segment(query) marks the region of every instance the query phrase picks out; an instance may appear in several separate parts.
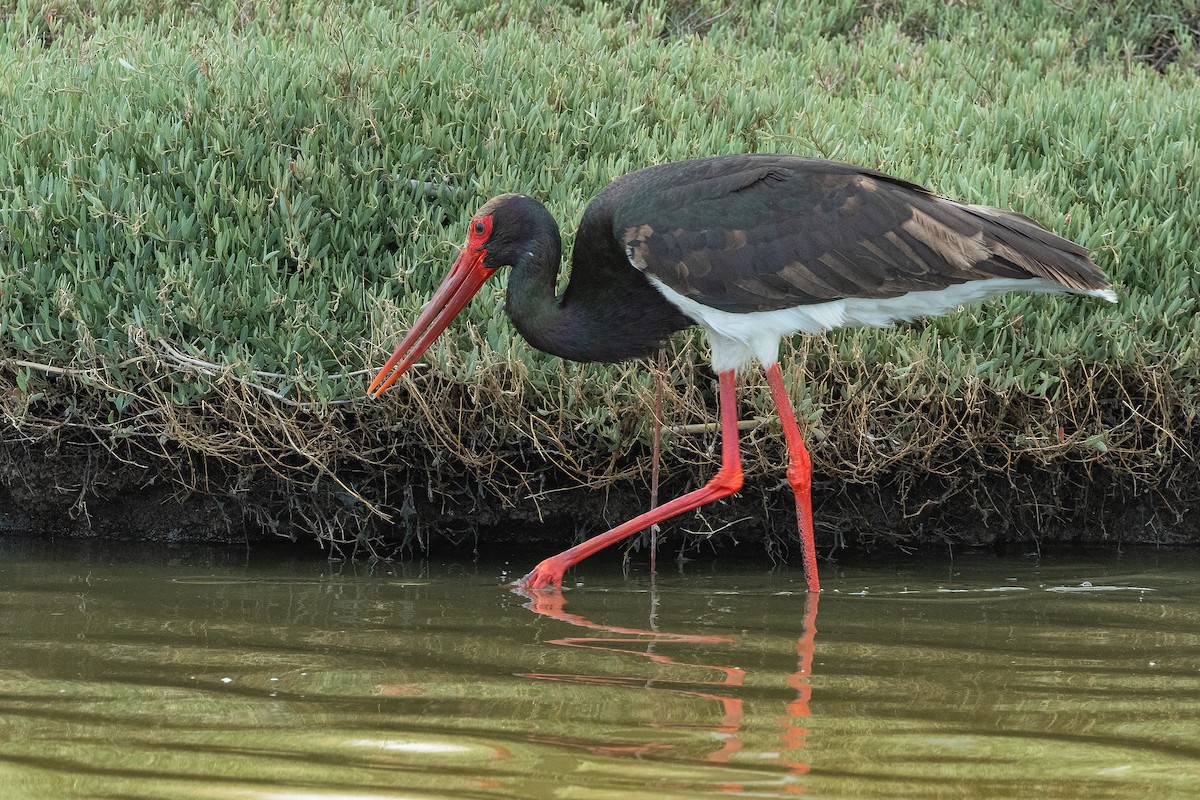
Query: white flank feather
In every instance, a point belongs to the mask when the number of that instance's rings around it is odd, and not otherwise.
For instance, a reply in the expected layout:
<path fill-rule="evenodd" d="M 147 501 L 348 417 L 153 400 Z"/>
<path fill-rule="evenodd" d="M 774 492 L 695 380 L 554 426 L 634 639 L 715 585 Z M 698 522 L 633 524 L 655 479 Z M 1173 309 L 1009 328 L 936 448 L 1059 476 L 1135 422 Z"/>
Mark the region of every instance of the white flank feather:
<path fill-rule="evenodd" d="M 911 292 L 892 298 L 851 298 L 763 312 L 735 313 L 712 308 L 679 294 L 651 275 L 646 276 L 664 297 L 705 330 L 710 347 L 713 367 L 718 373 L 741 367 L 756 359 L 765 367 L 777 362 L 780 341 L 797 333 L 818 334 L 839 327 L 887 327 L 895 322 L 948 313 L 962 305 L 1012 291 L 1081 294 L 1116 302 L 1113 290 L 1065 290 L 1061 284 L 1041 278 L 1022 279 L 1002 278 L 969 281 L 940 290 Z"/>

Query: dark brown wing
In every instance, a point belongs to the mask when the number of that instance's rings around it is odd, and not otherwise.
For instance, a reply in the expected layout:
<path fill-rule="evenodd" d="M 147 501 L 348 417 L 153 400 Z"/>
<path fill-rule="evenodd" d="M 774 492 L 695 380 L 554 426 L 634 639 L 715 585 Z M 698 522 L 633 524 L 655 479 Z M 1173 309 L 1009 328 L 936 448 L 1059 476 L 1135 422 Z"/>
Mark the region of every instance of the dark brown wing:
<path fill-rule="evenodd" d="M 884 298 L 987 278 L 1045 278 L 1063 285 L 1065 291 L 1108 288 L 1108 280 L 1088 259 L 1088 250 L 1048 232 L 1028 217 L 998 209 L 965 205 L 941 198 L 921 187 L 874 171 L 830 161 L 783 156 L 750 155 L 717 157 L 651 167 L 617 180 L 596 199 L 612 216 L 613 233 L 633 265 L 679 293 L 708 306 L 732 312 L 764 311 L 849 297 Z"/>

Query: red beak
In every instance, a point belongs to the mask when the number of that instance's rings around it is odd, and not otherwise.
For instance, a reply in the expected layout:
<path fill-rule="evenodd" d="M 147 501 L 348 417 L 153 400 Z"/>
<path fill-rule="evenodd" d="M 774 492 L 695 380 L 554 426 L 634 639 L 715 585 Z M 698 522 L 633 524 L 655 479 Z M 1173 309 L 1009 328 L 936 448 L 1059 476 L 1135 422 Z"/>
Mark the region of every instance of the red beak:
<path fill-rule="evenodd" d="M 378 397 L 409 368 L 413 365 L 479 290 L 492 272 L 482 265 L 487 250 L 464 247 L 451 269 L 415 323 L 369 386 L 367 396 Z"/>

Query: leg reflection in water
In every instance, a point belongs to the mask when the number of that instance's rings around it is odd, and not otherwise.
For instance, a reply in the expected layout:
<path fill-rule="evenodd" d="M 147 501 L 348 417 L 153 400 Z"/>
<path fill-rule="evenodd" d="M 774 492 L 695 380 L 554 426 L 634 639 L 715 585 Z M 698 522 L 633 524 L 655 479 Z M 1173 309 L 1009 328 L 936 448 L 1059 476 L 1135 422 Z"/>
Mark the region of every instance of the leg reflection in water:
<path fill-rule="evenodd" d="M 624 686 L 632 690 L 670 693 L 677 696 L 694 697 L 715 703 L 720 715 L 704 725 L 721 746 L 701 757 L 709 763 L 735 763 L 746 767 L 781 766 L 787 779 L 783 792 L 803 793 L 803 787 L 794 779 L 810 770 L 800 751 L 810 730 L 800 723 L 810 716 L 811 683 L 819 593 L 806 593 L 796 646 L 796 668 L 787 675 L 786 686 L 795 693 L 780 715 L 771 715 L 769 723 L 747 717 L 745 697 L 763 689 L 764 683 L 739 666 L 680 660 L 659 651 L 662 645 L 708 646 L 712 650 L 746 645 L 745 636 L 679 633 L 659 630 L 653 610 L 646 628 L 604 624 L 568 611 L 562 592 L 514 590 L 528 600 L 524 607 L 537 614 L 587 632 L 548 640 L 549 645 L 603 651 L 645 659 L 670 671 L 653 677 L 630 675 L 533 672 L 520 675 L 535 680 L 613 687 Z M 673 739 L 665 736 L 656 742 L 606 745 L 594 739 L 571 741 L 550 736 L 539 739 L 611 755 L 680 757 Z M 746 747 L 747 734 L 767 728 L 774 730 L 777 739 L 766 747 L 759 737 L 747 761 L 733 757 Z M 696 721 L 654 720 L 650 728 L 695 728 Z M 686 679 L 701 669 L 716 672 L 713 680 Z M 719 784 L 718 789 L 734 792 L 749 788 L 740 782 Z M 658 607 L 657 591 L 651 586 L 651 609 Z M 656 708 L 654 695 L 650 695 L 639 701 Z M 752 688 L 747 688 L 747 677 L 752 681 Z M 733 659 L 732 651 L 722 660 Z"/>

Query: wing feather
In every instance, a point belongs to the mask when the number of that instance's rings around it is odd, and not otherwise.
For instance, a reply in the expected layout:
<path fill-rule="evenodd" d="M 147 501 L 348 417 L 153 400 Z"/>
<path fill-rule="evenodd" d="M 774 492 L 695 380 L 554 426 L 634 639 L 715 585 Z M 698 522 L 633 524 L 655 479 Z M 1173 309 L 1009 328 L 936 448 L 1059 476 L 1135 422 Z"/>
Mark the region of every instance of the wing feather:
<path fill-rule="evenodd" d="M 1047 278 L 1070 290 L 1107 289 L 1107 279 L 1088 259 L 1088 250 L 1051 233 L 1026 216 L 999 209 L 961 204 L 937 196 L 923 187 L 862 168 L 816 159 L 761 155 L 716 157 L 649 168 L 615 181 L 600 198 L 611 209 L 614 234 L 624 245 L 631 264 L 684 296 L 717 309 L 736 312 L 766 311 L 845 298 L 886 298 L 988 278 Z"/>

